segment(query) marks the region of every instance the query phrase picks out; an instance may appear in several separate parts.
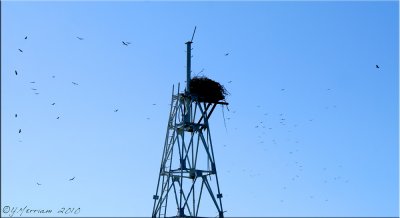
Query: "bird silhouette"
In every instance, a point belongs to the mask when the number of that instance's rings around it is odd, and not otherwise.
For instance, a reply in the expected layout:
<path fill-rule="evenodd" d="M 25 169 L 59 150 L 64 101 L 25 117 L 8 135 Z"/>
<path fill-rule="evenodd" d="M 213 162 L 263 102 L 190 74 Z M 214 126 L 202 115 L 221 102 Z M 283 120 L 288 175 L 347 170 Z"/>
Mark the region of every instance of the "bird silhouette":
<path fill-rule="evenodd" d="M 232 83 L 232 81 L 227 82 L 230 83 Z"/>
<path fill-rule="evenodd" d="M 286 89 L 282 88 L 281 91 L 284 91 Z"/>
<path fill-rule="evenodd" d="M 40 93 L 35 93 L 37 95 Z"/>
<path fill-rule="evenodd" d="M 18 75 L 18 73 L 16 69 L 15 71 L 15 75 Z"/>
<path fill-rule="evenodd" d="M 71 181 L 75 179 L 75 177 L 74 177 L 70 179 L 68 180 Z"/>
<path fill-rule="evenodd" d="M 122 44 L 126 46 L 127 46 L 132 43 L 128 42 L 122 41 Z"/>
<path fill-rule="evenodd" d="M 56 103 L 52 103 L 53 107 L 55 104 Z"/>
<path fill-rule="evenodd" d="M 53 78 L 55 78 L 54 74 L 52 77 Z"/>
<path fill-rule="evenodd" d="M 33 84 L 36 82 L 34 81 L 29 82 Z"/>
<path fill-rule="evenodd" d="M 37 183 L 38 186 L 43 185 L 37 182 Z"/>
<path fill-rule="evenodd" d="M 15 117 L 17 117 L 17 114 L 15 114 Z"/>
<path fill-rule="evenodd" d="M 23 132 L 21 131 L 23 130 L 19 129 L 19 133 Z"/>
<path fill-rule="evenodd" d="M 33 90 L 38 90 L 35 88 L 30 88 Z"/>
<path fill-rule="evenodd" d="M 376 67 L 377 68 L 379 69 L 380 68 L 377 64 Z"/>
<path fill-rule="evenodd" d="M 228 56 L 229 54 L 230 53 L 225 53 L 225 56 Z"/>
<path fill-rule="evenodd" d="M 114 112 L 118 112 L 119 109 L 115 109 Z"/>
<path fill-rule="evenodd" d="M 72 82 L 72 84 L 76 85 L 80 85 L 78 83 L 74 82 Z"/>
<path fill-rule="evenodd" d="M 27 35 L 24 39 L 26 40 L 28 38 Z"/>
<path fill-rule="evenodd" d="M 85 38 L 77 37 L 79 36 L 75 37 L 80 40 L 83 40 Z"/>
<path fill-rule="evenodd" d="M 19 49 L 18 49 L 22 54 L 23 50 Z"/>
<path fill-rule="evenodd" d="M 59 119 L 60 117 L 59 116 L 55 119 Z"/>

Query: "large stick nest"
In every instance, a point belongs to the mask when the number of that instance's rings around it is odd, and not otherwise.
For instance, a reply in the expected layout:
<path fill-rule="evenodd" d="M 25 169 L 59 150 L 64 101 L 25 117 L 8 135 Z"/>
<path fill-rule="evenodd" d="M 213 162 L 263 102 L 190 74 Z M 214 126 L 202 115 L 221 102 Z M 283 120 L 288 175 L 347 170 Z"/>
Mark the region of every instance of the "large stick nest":
<path fill-rule="evenodd" d="M 218 102 L 224 100 L 225 100 L 225 96 L 229 94 L 225 88 L 224 86 L 217 82 L 206 77 L 202 76 L 203 77 L 193 77 L 190 82 L 190 92 L 192 96 L 196 96 L 200 102 Z"/>

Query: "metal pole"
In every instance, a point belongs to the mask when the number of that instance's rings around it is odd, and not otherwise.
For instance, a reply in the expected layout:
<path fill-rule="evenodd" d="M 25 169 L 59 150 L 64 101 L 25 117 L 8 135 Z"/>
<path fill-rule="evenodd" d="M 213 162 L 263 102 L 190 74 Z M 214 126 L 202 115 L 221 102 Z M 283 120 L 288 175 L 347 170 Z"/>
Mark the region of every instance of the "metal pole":
<path fill-rule="evenodd" d="M 185 43 L 187 46 L 187 80 L 186 78 L 187 84 L 187 89 L 186 87 L 187 93 L 190 93 L 190 88 L 191 72 L 191 47 L 192 41 L 189 41 Z"/>
<path fill-rule="evenodd" d="M 192 41 L 189 41 L 185 43 L 187 46 L 187 77 L 186 82 L 187 80 L 186 95 L 189 97 L 185 99 L 186 103 L 185 105 L 186 109 L 186 112 L 184 120 L 185 124 L 190 123 L 191 109 L 191 98 L 189 98 L 190 94 L 190 90 L 191 72 L 191 47 Z"/>

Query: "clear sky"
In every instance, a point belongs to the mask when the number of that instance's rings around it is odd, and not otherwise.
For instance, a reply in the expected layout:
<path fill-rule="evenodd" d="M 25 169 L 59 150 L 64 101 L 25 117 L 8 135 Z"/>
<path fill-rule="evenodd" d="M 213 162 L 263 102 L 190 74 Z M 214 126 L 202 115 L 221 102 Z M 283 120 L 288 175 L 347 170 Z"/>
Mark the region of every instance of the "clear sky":
<path fill-rule="evenodd" d="M 6 217 L 5 206 L 57 210 L 63 207 L 80 208 L 79 216 L 151 216 L 168 117 L 172 86 L 185 81 L 186 48 L 184 43 L 191 38 L 193 27 L 197 26 L 193 47 L 193 75 L 205 75 L 223 84 L 229 92 L 229 110 L 224 109 L 226 130 L 221 107 L 214 112 L 210 125 L 214 142 L 214 149 L 226 216 L 399 216 L 399 145 L 398 141 L 399 95 L 399 5 L 398 1 L 338 2 L 123 2 L 18 2 L 4 1 L 1 10 L 1 215 Z M 132 42 L 127 47 L 122 41 Z"/>

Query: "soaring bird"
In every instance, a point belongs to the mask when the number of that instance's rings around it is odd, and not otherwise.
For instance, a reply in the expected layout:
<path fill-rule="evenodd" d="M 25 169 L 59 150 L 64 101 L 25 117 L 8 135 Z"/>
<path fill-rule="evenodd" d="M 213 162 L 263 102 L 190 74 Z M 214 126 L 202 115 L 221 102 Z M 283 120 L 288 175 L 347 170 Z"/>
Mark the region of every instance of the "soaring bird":
<path fill-rule="evenodd" d="M 15 114 L 15 117 L 17 117 L 17 114 Z"/>
<path fill-rule="evenodd" d="M 284 91 L 286 89 L 282 88 L 281 91 Z"/>
<path fill-rule="evenodd" d="M 114 112 L 118 112 L 119 109 L 115 109 Z"/>
<path fill-rule="evenodd" d="M 122 44 L 126 46 L 127 46 L 132 43 L 128 42 L 122 41 Z"/>
<path fill-rule="evenodd" d="M 16 69 L 15 71 L 15 75 L 18 75 L 18 73 Z"/>
<path fill-rule="evenodd" d="M 77 37 L 79 36 L 75 37 L 80 40 L 83 40 L 85 38 Z"/>
<path fill-rule="evenodd" d="M 379 66 L 377 64 L 376 67 L 377 68 L 379 69 Z"/>
<path fill-rule="evenodd" d="M 54 106 L 56 104 L 54 103 L 50 104 Z"/>
<path fill-rule="evenodd" d="M 228 56 L 229 54 L 230 53 L 225 53 L 225 56 Z"/>
<path fill-rule="evenodd" d="M 230 83 L 232 83 L 232 81 L 227 82 Z"/>
<path fill-rule="evenodd" d="M 33 84 L 36 82 L 34 81 L 29 82 Z"/>
<path fill-rule="evenodd" d="M 43 185 L 37 182 L 37 185 L 41 186 L 39 185 Z"/>
<path fill-rule="evenodd" d="M 28 37 L 27 35 L 24 39 L 26 40 Z"/>
<path fill-rule="evenodd" d="M 37 95 L 40 93 L 35 93 Z"/>
<path fill-rule="evenodd" d="M 21 131 L 23 130 L 19 129 L 19 133 L 23 132 Z"/>
<path fill-rule="evenodd" d="M 22 54 L 23 50 L 19 49 L 18 49 Z"/>
<path fill-rule="evenodd" d="M 36 91 L 38 89 L 35 88 L 31 88 L 31 89 Z"/>
<path fill-rule="evenodd" d="M 71 181 L 75 179 L 75 177 L 74 177 L 70 179 L 68 180 Z"/>
<path fill-rule="evenodd" d="M 59 116 L 55 119 L 59 119 L 60 117 Z"/>
<path fill-rule="evenodd" d="M 79 84 L 75 82 L 71 82 L 73 83 L 72 84 L 77 85 Z"/>

